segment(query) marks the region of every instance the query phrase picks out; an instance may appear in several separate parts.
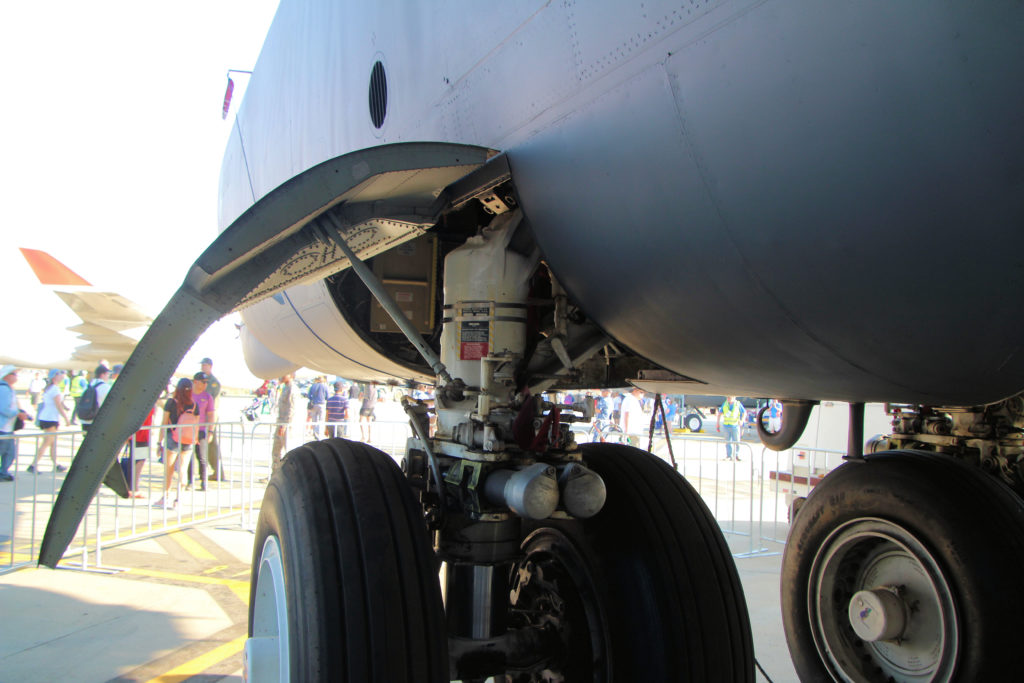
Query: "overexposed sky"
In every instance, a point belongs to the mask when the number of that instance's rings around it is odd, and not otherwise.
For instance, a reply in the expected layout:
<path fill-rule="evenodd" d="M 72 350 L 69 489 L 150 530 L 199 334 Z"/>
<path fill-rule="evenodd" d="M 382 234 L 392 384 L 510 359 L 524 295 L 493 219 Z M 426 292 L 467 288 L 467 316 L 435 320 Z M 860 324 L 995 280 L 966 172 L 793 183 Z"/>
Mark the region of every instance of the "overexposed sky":
<path fill-rule="evenodd" d="M 14 316 L 0 331 L 1 352 L 12 356 L 17 348 L 38 349 L 48 343 L 75 344 L 71 334 L 59 342 L 61 329 L 78 321 L 52 293 L 36 287 L 17 247 L 47 250 L 97 287 L 118 292 L 156 315 L 183 279 L 189 266 L 216 236 L 217 196 L 220 163 L 247 77 L 237 76 L 231 115 L 222 121 L 221 110 L 228 69 L 252 70 L 278 0 L 78 1 L 4 3 L 0 11 L 0 77 L 4 94 L 0 110 L 0 233 L 0 287 L 17 292 Z M 242 356 L 229 324 L 220 325 L 185 358 L 188 369 L 203 354 L 215 357 L 217 375 L 234 374 Z"/>

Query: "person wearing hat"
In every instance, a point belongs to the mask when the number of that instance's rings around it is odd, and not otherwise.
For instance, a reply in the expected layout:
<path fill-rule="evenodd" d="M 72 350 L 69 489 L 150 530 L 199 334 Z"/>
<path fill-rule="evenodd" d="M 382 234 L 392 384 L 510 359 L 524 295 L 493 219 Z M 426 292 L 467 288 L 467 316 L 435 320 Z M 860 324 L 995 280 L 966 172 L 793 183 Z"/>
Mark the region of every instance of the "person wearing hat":
<path fill-rule="evenodd" d="M 28 472 L 37 473 L 37 467 L 40 459 L 44 452 L 49 451 L 50 458 L 56 471 L 61 473 L 67 468 L 57 463 L 56 446 L 57 437 L 56 433 L 62 416 L 66 425 L 70 425 L 71 419 L 64 405 L 61 386 L 65 376 L 65 371 L 58 369 L 50 369 L 48 376 L 48 381 L 40 402 L 37 416 L 39 425 L 44 433 L 43 439 L 39 444 L 31 465 L 27 468 Z"/>
<path fill-rule="evenodd" d="M 211 358 L 207 357 L 202 359 L 201 364 L 201 372 L 207 375 L 207 391 L 213 398 L 216 403 L 221 389 L 221 385 L 218 379 L 213 375 L 212 370 L 213 362 Z"/>
<path fill-rule="evenodd" d="M 192 379 L 193 384 L 192 397 L 199 412 L 199 431 L 194 450 L 196 458 L 190 458 L 188 466 L 188 487 L 193 486 L 193 461 L 197 458 L 199 462 L 200 490 L 205 491 L 207 487 L 209 463 L 208 458 L 208 447 L 214 431 L 211 425 L 216 421 L 213 396 L 207 391 L 208 375 L 204 372 L 196 372 Z"/>
<path fill-rule="evenodd" d="M 71 381 L 69 391 L 74 403 L 74 407 L 72 410 L 72 425 L 77 424 L 76 418 L 78 405 L 82 395 L 89 384 L 85 371 L 79 371 Z"/>
<path fill-rule="evenodd" d="M 110 389 L 109 376 L 110 378 L 110 369 L 106 365 L 102 364 L 95 369 L 95 376 L 89 386 L 96 386 L 97 407 L 101 407 Z M 91 419 L 87 420 L 79 416 L 83 432 L 88 430 L 94 420 Z"/>
<path fill-rule="evenodd" d="M 164 458 L 165 474 L 163 494 L 154 506 L 173 510 L 178 501 L 177 496 L 172 504 L 166 502 L 174 474 L 178 474 L 180 489 L 181 483 L 181 469 L 185 458 L 190 458 L 193 445 L 197 439 L 199 415 L 193 396 L 193 381 L 187 378 L 183 378 L 178 381 L 173 396 L 167 400 L 163 408 L 164 415 L 163 420 L 165 454 Z"/>
<path fill-rule="evenodd" d="M 20 408 L 14 387 L 18 377 L 18 369 L 12 365 L 5 365 L 0 371 L 0 482 L 12 481 L 14 477 L 9 471 L 17 456 L 17 442 L 13 437 L 15 422 L 19 417 L 26 422 L 31 421 L 31 416 L 25 411 Z"/>

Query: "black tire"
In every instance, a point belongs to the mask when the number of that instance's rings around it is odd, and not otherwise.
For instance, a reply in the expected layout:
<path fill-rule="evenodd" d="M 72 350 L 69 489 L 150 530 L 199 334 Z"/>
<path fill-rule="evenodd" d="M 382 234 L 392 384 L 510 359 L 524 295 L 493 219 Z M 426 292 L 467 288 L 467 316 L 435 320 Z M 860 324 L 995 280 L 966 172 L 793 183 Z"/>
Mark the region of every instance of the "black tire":
<path fill-rule="evenodd" d="M 919 676 L 912 680 L 1002 680 L 1019 666 L 1018 622 L 1024 610 L 1024 594 L 1019 589 L 1019 569 L 1024 561 L 1024 507 L 1016 494 L 993 477 L 944 455 L 912 451 L 878 453 L 837 468 L 814 489 L 795 518 L 784 553 L 781 579 L 783 619 L 792 659 L 801 681 L 831 681 L 830 671 L 849 680 L 904 680 L 894 668 L 910 662 Z M 915 604 L 906 620 L 919 637 L 871 642 L 857 638 L 846 610 L 857 591 L 891 583 L 898 570 L 912 577 L 910 583 L 925 582 L 926 590 L 900 586 L 903 601 Z M 908 649 L 916 641 L 918 647 L 930 643 L 928 658 Z"/>
<path fill-rule="evenodd" d="M 543 576 L 558 587 L 559 601 L 567 614 L 555 615 L 567 620 L 566 657 L 556 665 L 567 681 L 754 681 L 754 653 L 748 613 L 736 567 L 719 527 L 696 491 L 668 465 L 644 451 L 626 445 L 582 444 L 585 464 L 605 479 L 608 500 L 601 512 L 589 520 L 549 521 L 535 526 L 523 544 L 525 557 L 513 573 L 513 596 L 519 570 L 533 568 L 525 563 L 547 563 Z"/>
<path fill-rule="evenodd" d="M 695 413 L 691 413 L 684 418 L 684 425 L 691 433 L 699 433 L 703 424 L 701 417 Z"/>
<path fill-rule="evenodd" d="M 310 443 L 289 452 L 266 489 L 256 530 L 249 612 L 249 636 L 254 636 L 255 613 L 260 609 L 259 636 L 273 630 L 278 619 L 264 610 L 286 612 L 290 681 L 432 681 L 448 681 L 447 640 L 437 571 L 422 513 L 397 465 L 387 454 L 361 443 L 335 439 Z M 275 606 L 272 581 L 275 543 L 280 553 L 279 569 L 283 569 L 283 610 Z"/>

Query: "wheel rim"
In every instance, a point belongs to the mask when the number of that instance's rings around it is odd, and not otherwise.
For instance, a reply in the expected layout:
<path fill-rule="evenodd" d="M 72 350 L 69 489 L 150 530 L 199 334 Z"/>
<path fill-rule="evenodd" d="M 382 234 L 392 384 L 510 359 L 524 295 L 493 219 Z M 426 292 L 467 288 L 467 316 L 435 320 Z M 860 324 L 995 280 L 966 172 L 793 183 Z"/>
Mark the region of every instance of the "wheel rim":
<path fill-rule="evenodd" d="M 608 632 L 598 596 L 584 559 L 564 534 L 552 529 L 542 529 L 531 534 L 524 542 L 525 557 L 513 567 L 510 597 L 510 626 L 517 628 L 541 628 L 554 644 L 555 653 L 529 671 L 510 673 L 506 680 L 516 683 L 583 681 L 605 682 L 610 679 L 610 663 L 607 651 Z"/>
<path fill-rule="evenodd" d="M 276 536 L 271 535 L 266 538 L 259 563 L 256 585 L 253 598 L 252 632 L 245 645 L 245 680 L 255 683 L 266 681 L 288 681 L 290 657 L 288 626 L 287 600 L 285 591 L 284 570 L 279 540 Z"/>
<path fill-rule="evenodd" d="M 915 536 L 901 526 L 882 519 L 864 518 L 848 522 L 835 529 L 817 551 L 811 569 L 808 598 L 812 635 L 822 660 L 838 680 L 915 682 L 926 681 L 948 681 L 952 679 L 959 649 L 959 628 L 952 590 L 934 556 Z"/>

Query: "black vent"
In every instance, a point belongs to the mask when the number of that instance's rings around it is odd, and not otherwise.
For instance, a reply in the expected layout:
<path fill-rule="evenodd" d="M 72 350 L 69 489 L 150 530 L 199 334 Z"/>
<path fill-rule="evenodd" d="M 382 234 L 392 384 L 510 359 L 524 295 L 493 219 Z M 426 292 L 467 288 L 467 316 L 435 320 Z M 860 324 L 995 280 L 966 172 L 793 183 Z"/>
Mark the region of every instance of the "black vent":
<path fill-rule="evenodd" d="M 378 60 L 374 65 L 372 69 L 369 88 L 369 106 L 371 119 L 375 128 L 379 129 L 383 126 L 386 115 L 387 107 L 387 87 L 386 76 L 383 64 Z"/>

